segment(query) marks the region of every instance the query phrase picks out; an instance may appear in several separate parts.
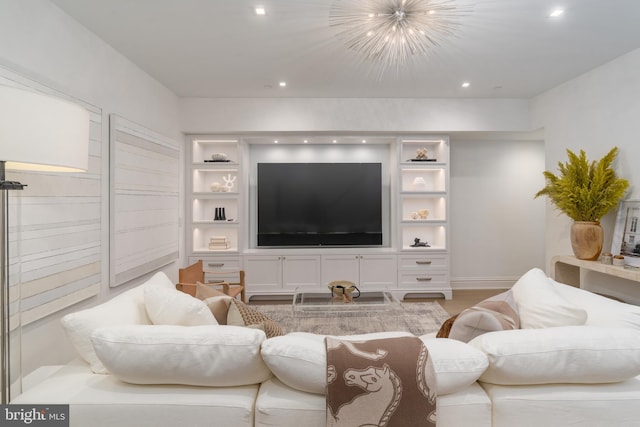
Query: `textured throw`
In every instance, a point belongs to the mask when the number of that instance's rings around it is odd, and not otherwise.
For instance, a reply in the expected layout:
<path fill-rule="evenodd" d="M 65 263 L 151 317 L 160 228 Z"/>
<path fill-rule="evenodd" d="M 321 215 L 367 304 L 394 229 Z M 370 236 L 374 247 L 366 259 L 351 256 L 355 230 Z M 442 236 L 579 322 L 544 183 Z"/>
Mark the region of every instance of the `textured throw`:
<path fill-rule="evenodd" d="M 416 427 L 436 425 L 436 399 L 434 370 L 426 348 L 418 337 L 389 338 L 364 341 L 349 341 L 328 337 L 325 339 L 327 352 L 327 427 L 356 427 L 363 426 Z"/>

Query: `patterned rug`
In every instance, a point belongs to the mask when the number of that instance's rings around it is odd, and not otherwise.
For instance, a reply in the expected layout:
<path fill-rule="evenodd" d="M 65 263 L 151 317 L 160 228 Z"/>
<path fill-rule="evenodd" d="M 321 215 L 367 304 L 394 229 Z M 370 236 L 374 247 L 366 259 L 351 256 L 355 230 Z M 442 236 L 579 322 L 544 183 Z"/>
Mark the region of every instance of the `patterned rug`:
<path fill-rule="evenodd" d="M 401 302 L 392 310 L 383 312 L 377 311 L 365 311 L 353 313 L 338 313 L 331 315 L 316 314 L 311 316 L 299 317 L 293 317 L 291 304 L 257 304 L 252 306 L 279 323 L 286 333 L 296 331 L 330 335 L 347 335 L 389 331 L 406 331 L 418 336 L 438 330 L 443 322 L 451 316 L 436 302 Z"/>

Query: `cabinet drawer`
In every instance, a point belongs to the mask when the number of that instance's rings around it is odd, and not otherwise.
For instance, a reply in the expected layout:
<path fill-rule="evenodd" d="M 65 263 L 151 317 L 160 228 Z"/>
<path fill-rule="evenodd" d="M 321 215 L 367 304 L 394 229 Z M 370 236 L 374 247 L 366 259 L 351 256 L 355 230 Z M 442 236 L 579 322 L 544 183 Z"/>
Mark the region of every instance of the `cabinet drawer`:
<path fill-rule="evenodd" d="M 428 290 L 432 288 L 441 288 L 444 286 L 449 287 L 448 272 L 446 271 L 437 271 L 424 272 L 407 272 L 401 271 L 399 274 L 398 287 L 402 288 L 419 290 L 423 289 Z"/>
<path fill-rule="evenodd" d="M 196 262 L 201 259 L 203 260 L 203 270 L 223 270 L 237 270 L 242 268 L 241 257 L 189 257 L 189 264 L 192 264 Z"/>
<path fill-rule="evenodd" d="M 444 254 L 426 254 L 422 255 L 403 255 L 399 256 L 399 270 L 419 270 L 424 271 L 432 269 L 448 268 L 448 255 Z"/>

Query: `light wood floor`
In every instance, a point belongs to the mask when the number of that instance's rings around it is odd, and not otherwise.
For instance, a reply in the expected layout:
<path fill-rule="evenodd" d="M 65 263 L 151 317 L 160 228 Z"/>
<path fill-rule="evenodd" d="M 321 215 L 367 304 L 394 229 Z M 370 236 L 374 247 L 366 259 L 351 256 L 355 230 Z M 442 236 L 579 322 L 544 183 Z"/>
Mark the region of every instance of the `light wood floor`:
<path fill-rule="evenodd" d="M 506 290 L 504 289 L 479 289 L 475 290 L 453 290 L 452 300 L 447 300 L 440 298 L 412 298 L 411 301 L 434 301 L 441 305 L 445 311 L 451 315 L 455 315 L 485 299 L 503 292 Z"/>

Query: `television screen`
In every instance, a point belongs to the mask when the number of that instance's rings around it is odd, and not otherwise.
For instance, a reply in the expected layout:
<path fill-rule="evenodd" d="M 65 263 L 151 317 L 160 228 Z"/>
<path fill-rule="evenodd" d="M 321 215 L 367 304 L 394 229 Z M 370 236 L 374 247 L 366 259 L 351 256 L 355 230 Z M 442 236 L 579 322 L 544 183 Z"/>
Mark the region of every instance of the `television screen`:
<path fill-rule="evenodd" d="M 382 246 L 382 176 L 380 163 L 257 163 L 257 246 Z"/>

